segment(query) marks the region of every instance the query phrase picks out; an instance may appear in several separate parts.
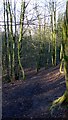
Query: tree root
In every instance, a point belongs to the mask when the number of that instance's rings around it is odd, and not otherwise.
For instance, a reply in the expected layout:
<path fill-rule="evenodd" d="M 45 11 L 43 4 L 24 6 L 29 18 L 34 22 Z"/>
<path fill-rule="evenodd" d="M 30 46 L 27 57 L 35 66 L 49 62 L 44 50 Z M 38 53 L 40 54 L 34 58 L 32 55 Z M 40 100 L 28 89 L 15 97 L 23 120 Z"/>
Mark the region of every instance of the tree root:
<path fill-rule="evenodd" d="M 58 98 L 59 99 L 54 100 L 51 107 L 50 106 L 50 110 L 54 109 L 55 107 L 61 105 L 65 99 L 64 95 Z"/>
<path fill-rule="evenodd" d="M 63 104 L 64 103 L 68 103 L 68 95 L 66 90 L 64 94 L 62 95 L 64 96 L 59 97 L 58 99 L 54 100 L 51 107 L 50 106 L 50 110 L 54 109 L 54 108 Z"/>
<path fill-rule="evenodd" d="M 60 69 L 60 73 L 63 74 L 65 72 L 61 70 Z"/>
<path fill-rule="evenodd" d="M 55 117 L 55 114 L 58 114 L 56 113 L 60 114 L 60 112 L 58 112 L 63 110 L 61 109 L 65 107 L 66 108 L 68 104 L 68 96 L 66 91 L 63 95 L 64 96 L 59 97 L 58 99 L 54 100 L 51 107 L 50 108 L 50 113 L 52 117 Z M 57 115 L 56 116 L 57 118 Z"/>

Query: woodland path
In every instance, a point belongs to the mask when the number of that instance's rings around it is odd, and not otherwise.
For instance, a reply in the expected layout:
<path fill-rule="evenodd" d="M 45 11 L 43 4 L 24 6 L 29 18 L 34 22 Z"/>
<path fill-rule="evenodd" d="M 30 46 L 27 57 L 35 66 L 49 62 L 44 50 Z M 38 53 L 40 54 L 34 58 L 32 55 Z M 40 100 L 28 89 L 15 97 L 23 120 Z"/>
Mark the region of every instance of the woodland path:
<path fill-rule="evenodd" d="M 64 74 L 60 74 L 59 69 L 59 65 L 57 66 L 53 68 L 53 67 L 49 69 L 45 70 L 44 68 L 42 69 L 37 73 L 36 74 L 36 70 L 32 70 L 31 68 L 25 70 L 26 74 L 26 80 L 21 80 L 13 82 L 14 83 L 3 84 L 3 99 L 2 97 L 3 101 L 3 118 L 32 118 L 30 119 L 35 118 L 46 118 L 50 117 L 50 114 L 48 112 L 50 106 L 52 102 L 52 101 L 56 99 L 62 95 L 63 95 L 63 94 L 65 90 L 65 83 Z M 58 113 L 57 114 L 56 112 L 57 116 L 59 116 Z"/>

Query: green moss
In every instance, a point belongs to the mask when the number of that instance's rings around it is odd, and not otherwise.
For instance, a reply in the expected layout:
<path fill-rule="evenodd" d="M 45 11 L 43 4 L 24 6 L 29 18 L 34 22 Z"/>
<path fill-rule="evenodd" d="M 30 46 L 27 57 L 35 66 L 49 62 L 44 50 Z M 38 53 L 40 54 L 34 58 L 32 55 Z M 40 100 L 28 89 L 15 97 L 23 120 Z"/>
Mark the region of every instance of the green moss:
<path fill-rule="evenodd" d="M 55 107 L 62 105 L 64 103 L 68 103 L 68 91 L 66 90 L 64 94 L 62 94 L 64 95 L 58 98 L 59 99 L 54 100 L 51 107 L 50 108 L 51 112 Z"/>

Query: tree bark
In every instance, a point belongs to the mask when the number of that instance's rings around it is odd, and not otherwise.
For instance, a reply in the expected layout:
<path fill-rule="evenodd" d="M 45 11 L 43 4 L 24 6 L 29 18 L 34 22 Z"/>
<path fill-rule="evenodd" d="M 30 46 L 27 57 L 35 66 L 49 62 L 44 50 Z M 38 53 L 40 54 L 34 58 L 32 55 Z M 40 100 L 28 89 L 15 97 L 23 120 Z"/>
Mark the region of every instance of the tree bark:
<path fill-rule="evenodd" d="M 56 5 L 53 1 L 52 4 L 52 17 L 51 15 L 52 19 L 51 17 L 52 27 L 52 47 L 53 45 L 52 52 L 52 65 L 54 65 L 55 67 L 56 63 Z M 54 6 L 55 6 L 55 7 L 54 8 Z"/>
<path fill-rule="evenodd" d="M 66 100 L 68 103 L 68 2 L 67 0 L 66 7 L 66 14 L 65 18 L 64 25 L 65 36 L 63 37 L 65 37 L 64 42 L 65 40 L 65 45 L 64 58 L 64 70 L 65 74 L 66 86 L 66 92 L 65 97 L 66 95 Z"/>
<path fill-rule="evenodd" d="M 10 55 L 10 65 L 11 69 L 10 67 L 10 73 L 11 81 L 13 81 L 14 75 L 14 56 L 13 58 L 14 54 L 14 50 L 13 45 L 14 44 L 13 37 L 13 29 L 12 25 L 13 19 L 12 17 L 11 6 L 9 2 L 9 0 L 8 1 L 9 12 L 10 18 L 10 34 L 9 38 L 10 42 L 9 41 L 10 45 L 10 50 L 9 48 Z"/>
<path fill-rule="evenodd" d="M 7 80 L 10 81 L 10 74 L 9 70 L 10 72 L 9 67 L 9 20 L 8 22 L 9 18 L 8 14 L 8 10 L 7 6 L 8 8 L 8 4 L 7 0 L 6 1 L 6 8 L 7 20 L 7 24 L 6 37 L 6 44 L 7 48 L 5 49 L 7 49 L 6 58 L 6 62 L 7 74 Z"/>
<path fill-rule="evenodd" d="M 24 80 L 25 78 L 24 69 L 23 69 L 20 58 L 20 46 L 21 42 L 23 39 L 23 29 L 24 21 L 25 9 L 25 2 L 22 0 L 21 9 L 20 22 L 20 33 L 18 43 L 18 56 L 19 66 L 20 66 L 23 78 Z"/>
<path fill-rule="evenodd" d="M 66 89 L 63 95 L 63 96 L 60 97 L 54 101 L 53 102 L 52 106 L 51 107 L 51 111 L 52 109 L 53 108 L 57 106 L 55 105 L 58 105 L 59 103 L 59 105 L 63 103 L 67 103 L 68 105 L 68 2 L 67 0 L 66 7 L 66 12 L 64 17 L 63 30 L 63 44 L 64 42 L 63 47 L 63 53 L 64 65 L 64 69 L 65 79 L 66 85 Z"/>
<path fill-rule="evenodd" d="M 14 1 L 14 14 L 15 26 L 15 30 L 14 43 L 14 47 L 15 45 L 14 50 L 14 70 L 15 80 L 18 80 L 19 78 L 19 68 L 18 55 L 18 41 L 16 35 L 16 5 L 15 0 Z"/>

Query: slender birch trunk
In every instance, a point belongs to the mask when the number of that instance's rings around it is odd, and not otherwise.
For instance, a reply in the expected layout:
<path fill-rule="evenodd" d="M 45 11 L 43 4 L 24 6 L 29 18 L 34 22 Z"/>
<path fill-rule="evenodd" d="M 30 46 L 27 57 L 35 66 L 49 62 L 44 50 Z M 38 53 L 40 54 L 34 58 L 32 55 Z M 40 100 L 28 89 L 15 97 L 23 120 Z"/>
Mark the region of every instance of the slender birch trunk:
<path fill-rule="evenodd" d="M 23 78 L 24 80 L 25 77 L 24 70 L 21 63 L 20 54 L 20 44 L 23 39 L 23 29 L 24 21 L 25 9 L 25 2 L 22 0 L 21 6 L 21 10 L 20 21 L 20 32 L 18 44 L 18 56 L 19 66 L 20 66 Z"/>
<path fill-rule="evenodd" d="M 52 4 L 52 22 L 51 20 L 52 24 L 52 47 L 53 45 L 52 52 L 52 65 L 56 65 L 56 5 L 53 1 Z"/>
<path fill-rule="evenodd" d="M 6 0 L 6 11 L 7 19 L 7 23 L 6 36 L 6 48 L 7 46 L 6 51 L 7 51 L 6 56 L 6 64 L 7 74 L 7 78 L 8 82 L 10 79 L 10 75 L 9 62 L 9 21 L 8 8 L 7 9 L 8 5 L 8 1 Z"/>
<path fill-rule="evenodd" d="M 2 59 L 3 71 L 4 73 L 4 69 L 8 68 L 7 67 L 6 65 L 6 61 L 7 57 L 6 59 L 7 55 L 7 48 L 6 50 L 7 46 L 7 42 L 6 39 L 7 41 L 6 34 L 6 22 L 5 18 L 6 14 L 6 5 L 5 0 L 3 0 L 4 10 L 4 40 L 2 42 L 2 48 L 3 46 L 2 51 Z"/>
<path fill-rule="evenodd" d="M 15 80 L 18 80 L 19 78 L 19 68 L 18 55 L 18 41 L 16 35 L 16 5 L 15 0 L 14 1 L 14 16 L 15 26 L 15 30 L 14 43 L 14 47 L 15 45 L 14 50 L 14 70 Z"/>
<path fill-rule="evenodd" d="M 12 24 L 13 20 L 12 16 L 11 7 L 9 1 L 9 0 L 8 1 L 9 10 L 10 20 L 10 67 L 11 65 L 10 71 L 11 81 L 13 81 L 14 75 L 14 51 L 13 44 L 14 46 L 13 35 L 13 28 Z"/>

